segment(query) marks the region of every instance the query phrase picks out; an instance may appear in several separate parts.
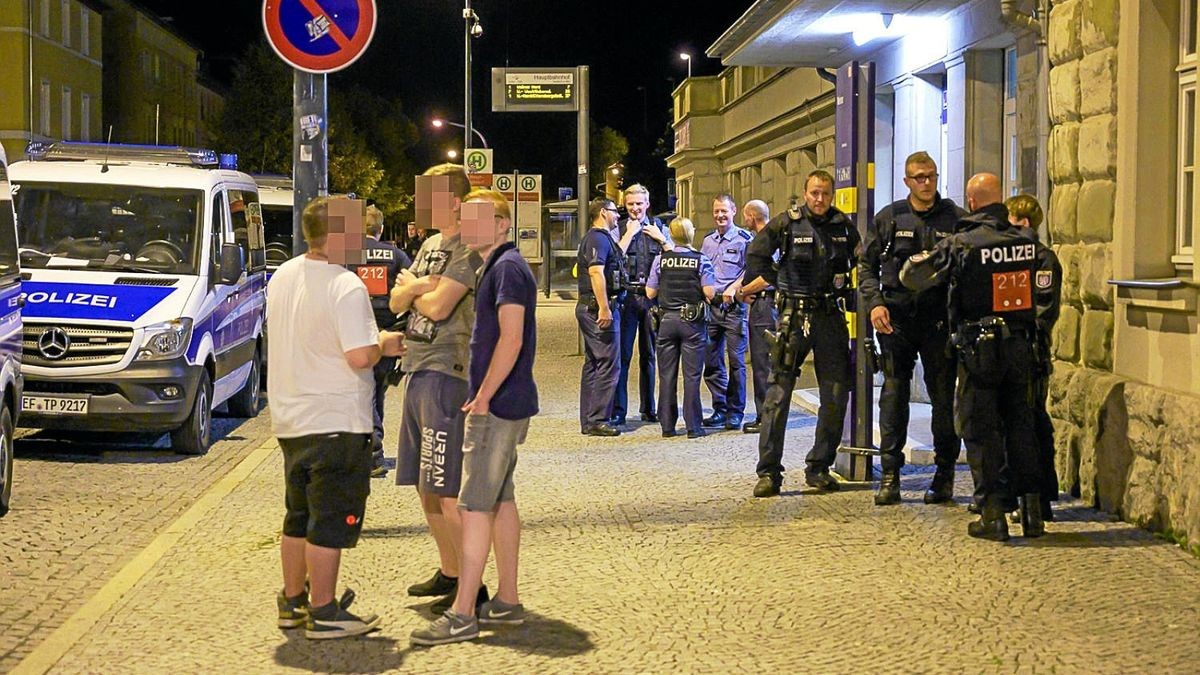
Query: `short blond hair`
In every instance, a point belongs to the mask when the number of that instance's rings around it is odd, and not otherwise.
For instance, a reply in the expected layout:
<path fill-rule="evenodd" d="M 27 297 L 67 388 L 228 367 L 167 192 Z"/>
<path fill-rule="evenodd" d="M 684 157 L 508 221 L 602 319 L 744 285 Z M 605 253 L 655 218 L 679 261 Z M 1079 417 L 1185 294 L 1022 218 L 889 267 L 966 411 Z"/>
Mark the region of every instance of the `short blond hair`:
<path fill-rule="evenodd" d="M 480 201 L 491 202 L 494 206 L 495 214 L 505 219 L 511 220 L 511 208 L 505 196 L 501 193 L 491 188 L 477 187 L 469 192 L 463 202 Z"/>
<path fill-rule="evenodd" d="M 366 234 L 374 238 L 378 238 L 382 235 L 384 220 L 384 215 L 382 211 L 374 205 L 367 205 L 364 221 L 364 230 Z"/>
<path fill-rule="evenodd" d="M 695 227 L 690 219 L 684 217 L 676 217 L 669 223 L 669 230 L 672 241 L 676 244 L 690 247 L 694 245 Z"/>
<path fill-rule="evenodd" d="M 638 194 L 646 196 L 645 197 L 648 204 L 650 197 L 649 190 L 644 186 L 638 183 L 634 183 L 624 190 L 623 197 L 633 194 Z"/>
<path fill-rule="evenodd" d="M 448 176 L 450 192 L 463 201 L 472 188 L 467 171 L 462 165 L 450 163 L 443 163 L 431 167 L 424 172 L 423 176 Z"/>

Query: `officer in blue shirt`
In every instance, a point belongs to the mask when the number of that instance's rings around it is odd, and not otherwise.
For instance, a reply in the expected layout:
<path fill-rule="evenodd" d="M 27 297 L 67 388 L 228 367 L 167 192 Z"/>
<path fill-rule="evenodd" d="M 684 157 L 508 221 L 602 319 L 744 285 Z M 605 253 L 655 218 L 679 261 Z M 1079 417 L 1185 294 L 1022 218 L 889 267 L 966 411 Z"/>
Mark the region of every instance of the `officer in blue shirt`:
<path fill-rule="evenodd" d="M 581 376 L 580 409 L 581 433 L 594 436 L 617 436 L 621 432 L 609 423 L 612 413 L 612 404 L 619 375 L 620 323 L 619 302 L 621 298 L 624 274 L 622 254 L 610 231 L 616 226 L 619 211 L 612 200 L 599 198 L 590 201 L 588 212 L 592 226 L 581 239 L 577 259 L 578 288 L 579 296 L 575 312 L 584 344 L 585 354 Z"/>
<path fill-rule="evenodd" d="M 655 262 L 646 285 L 647 297 L 660 300 L 661 314 L 657 345 L 660 371 L 659 417 L 664 438 L 676 436 L 675 425 L 678 417 L 677 396 L 678 365 L 682 356 L 684 379 L 684 416 L 688 438 L 698 438 L 705 435 L 702 425 L 702 406 L 700 398 L 700 384 L 705 354 L 707 305 L 715 296 L 715 276 L 712 264 L 707 257 L 692 247 L 695 230 L 693 223 L 686 218 L 676 218 L 671 223 L 669 231 L 674 244 L 672 249 L 661 254 Z"/>
<path fill-rule="evenodd" d="M 743 279 L 746 262 L 746 248 L 753 235 L 733 223 L 737 210 L 733 197 L 722 193 L 713 201 L 713 216 L 716 229 L 704 239 L 701 251 L 714 264 L 716 296 L 711 302 L 711 317 L 708 327 L 709 342 L 705 366 L 705 379 L 713 398 L 713 414 L 702 422 L 706 426 L 738 429 L 743 421 L 746 398 L 746 369 L 745 358 L 748 337 L 746 305 L 737 298 Z M 728 371 L 725 362 L 726 354 L 728 358 Z"/>
<path fill-rule="evenodd" d="M 380 330 L 390 329 L 397 321 L 397 315 L 389 309 L 389 293 L 401 271 L 411 266 L 411 259 L 406 253 L 390 243 L 379 241 L 383 228 L 383 214 L 375 205 L 367 206 L 364 222 L 365 237 L 363 242 L 362 263 L 348 264 L 347 268 L 356 273 L 367 288 L 377 325 Z M 371 473 L 372 477 L 382 477 L 388 472 L 384 464 L 383 438 L 384 434 L 383 420 L 385 399 L 390 377 L 397 364 L 397 357 L 382 357 L 374 368 L 374 431 L 372 437 L 372 445 L 375 463 Z"/>
<path fill-rule="evenodd" d="M 628 216 L 620 222 L 621 237 L 619 243 L 625 255 L 628 278 L 625 301 L 621 310 L 621 353 L 620 372 L 613 407 L 612 425 L 617 426 L 625 425 L 628 402 L 628 377 L 635 339 L 638 346 L 640 412 L 641 420 L 649 422 L 656 422 L 654 390 L 656 364 L 655 353 L 655 331 L 650 311 L 655 303 L 647 294 L 646 283 L 652 268 L 662 250 L 670 248 L 668 228 L 657 218 L 646 215 L 649 204 L 649 191 L 639 183 L 625 189 L 624 202 Z"/>

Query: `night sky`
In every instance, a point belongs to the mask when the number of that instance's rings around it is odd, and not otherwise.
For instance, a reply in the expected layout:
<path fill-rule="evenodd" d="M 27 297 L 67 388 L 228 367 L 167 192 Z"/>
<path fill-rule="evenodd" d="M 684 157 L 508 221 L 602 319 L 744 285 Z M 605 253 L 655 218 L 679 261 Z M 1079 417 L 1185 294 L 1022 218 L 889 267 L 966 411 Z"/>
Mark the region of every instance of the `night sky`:
<path fill-rule="evenodd" d="M 648 154 L 670 123 L 671 90 L 686 76 L 687 64 L 677 57 L 681 50 L 693 54 L 692 75 L 717 74 L 720 64 L 702 54 L 746 9 L 750 1 L 697 3 L 653 2 L 629 3 L 630 10 L 619 5 L 565 0 L 475 0 L 471 3 L 485 29 L 482 37 L 473 41 L 473 122 L 495 149 L 497 170 L 545 173 L 549 182 L 574 186 L 575 113 L 491 113 L 490 108 L 490 68 L 496 66 L 590 66 L 592 119 L 618 130 L 630 140 L 629 182 L 640 180 L 638 172 L 650 173 Z M 440 161 L 448 147 L 461 147 L 461 130 L 439 131 L 428 127 L 427 121 L 436 115 L 462 122 L 463 54 L 463 3 L 456 0 L 376 0 L 381 20 L 371 45 L 360 61 L 330 77 L 331 87 L 353 83 L 386 95 L 399 95 L 407 115 L 422 129 L 422 143 L 410 153 L 419 165 Z M 206 75 L 219 84 L 227 84 L 231 67 L 250 41 L 264 41 L 260 0 L 235 0 L 219 3 L 172 0 L 141 0 L 140 4 L 168 18 L 178 31 L 203 50 Z M 661 210 L 662 184 L 651 180 L 653 207 Z M 545 187 L 553 195 L 554 183 Z"/>

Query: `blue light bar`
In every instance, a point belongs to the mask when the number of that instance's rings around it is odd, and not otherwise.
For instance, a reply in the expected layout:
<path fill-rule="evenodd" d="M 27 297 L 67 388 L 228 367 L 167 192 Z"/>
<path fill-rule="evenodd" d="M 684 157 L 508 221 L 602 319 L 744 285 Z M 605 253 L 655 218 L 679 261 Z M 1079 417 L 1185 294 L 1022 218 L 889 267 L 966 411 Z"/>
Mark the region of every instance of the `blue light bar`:
<path fill-rule="evenodd" d="M 30 160 L 41 161 L 101 161 L 113 163 L 141 162 L 206 168 L 236 168 L 236 155 L 231 155 L 233 166 L 229 167 L 223 165 L 215 151 L 207 149 L 133 144 L 113 144 L 58 141 L 51 143 L 36 141 L 28 143 L 27 154 Z"/>

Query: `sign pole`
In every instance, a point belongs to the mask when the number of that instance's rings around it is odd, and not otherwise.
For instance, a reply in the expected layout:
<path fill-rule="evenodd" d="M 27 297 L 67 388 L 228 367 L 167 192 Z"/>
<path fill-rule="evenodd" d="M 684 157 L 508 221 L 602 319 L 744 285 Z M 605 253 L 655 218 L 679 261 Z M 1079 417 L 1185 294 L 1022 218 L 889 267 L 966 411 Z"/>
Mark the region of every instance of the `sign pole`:
<path fill-rule="evenodd" d="M 578 202 L 577 233 L 580 241 L 591 224 L 587 219 L 589 188 L 589 165 L 590 143 L 589 111 L 590 107 L 589 96 L 589 66 L 578 66 L 577 87 L 578 106 L 577 119 L 577 160 L 578 164 L 577 187 Z"/>
<path fill-rule="evenodd" d="M 304 207 L 314 198 L 328 194 L 327 89 L 327 75 L 294 70 L 293 160 L 293 255 L 302 255 L 307 249 L 302 233 L 301 218 Z"/>

